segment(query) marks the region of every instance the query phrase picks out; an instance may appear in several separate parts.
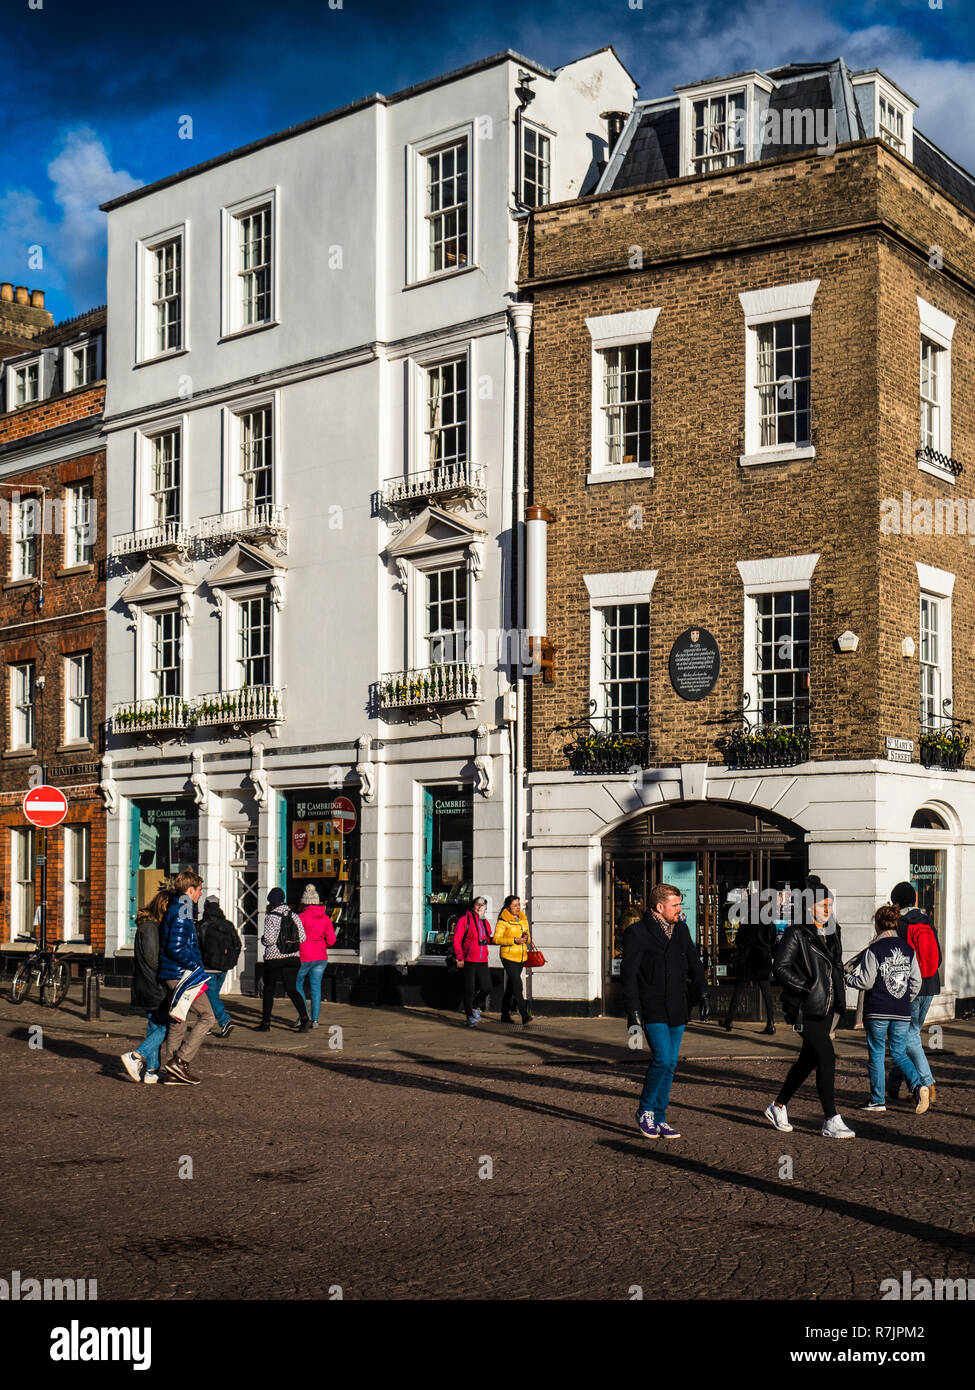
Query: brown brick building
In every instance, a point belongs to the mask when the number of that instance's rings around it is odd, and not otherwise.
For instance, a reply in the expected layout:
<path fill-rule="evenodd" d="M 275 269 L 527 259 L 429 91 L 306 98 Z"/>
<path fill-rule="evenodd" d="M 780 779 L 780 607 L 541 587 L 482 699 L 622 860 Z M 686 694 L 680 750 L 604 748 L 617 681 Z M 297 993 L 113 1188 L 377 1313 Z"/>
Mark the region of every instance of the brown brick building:
<path fill-rule="evenodd" d="M 104 807 L 98 790 L 104 710 L 104 533 L 105 453 L 100 434 L 104 403 L 105 309 L 101 308 L 27 336 L 0 360 L 3 399 L 0 428 L 0 674 L 4 686 L 0 727 L 0 941 L 7 960 L 30 948 L 41 899 L 40 833 L 27 825 L 21 805 L 27 788 L 45 781 L 64 791 L 70 808 L 63 824 L 47 833 L 47 919 L 49 940 L 70 942 L 70 955 L 100 954 L 104 949 L 105 848 Z M 6 307 L 0 303 L 0 337 Z"/>
<path fill-rule="evenodd" d="M 677 882 L 718 993 L 733 980 L 736 905 L 761 889 L 773 920 L 785 921 L 791 892 L 814 869 L 834 888 L 846 946 L 865 944 L 872 914 L 898 880 L 911 879 L 938 924 L 945 960 L 940 1012 L 975 993 L 975 931 L 965 907 L 975 888 L 975 776 L 961 756 L 975 726 L 975 504 L 975 402 L 965 386 L 975 368 L 975 181 L 914 128 L 914 102 L 881 72 L 852 73 L 839 61 L 699 83 L 635 108 L 593 197 L 535 211 L 526 297 L 533 298 L 534 403 L 531 501 L 553 517 L 528 528 L 547 537 L 547 592 L 529 593 L 529 628 L 554 645 L 554 682 L 531 682 L 530 834 L 532 918 L 554 969 L 544 983 L 554 996 L 612 1008 L 621 929 L 655 880 Z"/>

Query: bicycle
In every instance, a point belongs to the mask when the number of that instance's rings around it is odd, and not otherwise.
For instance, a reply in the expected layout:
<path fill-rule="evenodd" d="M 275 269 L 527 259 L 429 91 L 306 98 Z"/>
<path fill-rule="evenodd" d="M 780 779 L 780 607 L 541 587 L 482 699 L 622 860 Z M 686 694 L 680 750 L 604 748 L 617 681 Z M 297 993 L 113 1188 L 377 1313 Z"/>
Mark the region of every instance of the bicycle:
<path fill-rule="evenodd" d="M 58 958 L 56 944 L 52 949 L 34 951 L 20 965 L 14 975 L 11 987 L 11 1001 L 17 1005 L 29 997 L 32 983 L 36 979 L 40 1001 L 47 1006 L 57 1008 L 68 994 L 71 978 L 68 961 Z"/>

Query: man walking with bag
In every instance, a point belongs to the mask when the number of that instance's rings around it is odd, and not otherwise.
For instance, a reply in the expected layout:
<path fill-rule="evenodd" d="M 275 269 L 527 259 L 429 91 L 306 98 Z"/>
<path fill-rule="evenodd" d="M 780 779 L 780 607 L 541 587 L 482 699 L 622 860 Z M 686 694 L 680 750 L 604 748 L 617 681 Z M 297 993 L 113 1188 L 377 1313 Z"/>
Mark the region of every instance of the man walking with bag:
<path fill-rule="evenodd" d="M 689 1014 L 689 988 L 699 996 L 702 1021 L 710 1016 L 711 1006 L 703 965 L 686 923 L 681 922 L 681 891 L 668 883 L 654 886 L 649 896 L 649 910 L 641 920 L 630 925 L 624 934 L 620 977 L 629 1028 L 642 1027 L 651 1055 L 636 1120 L 644 1137 L 678 1139 L 680 1132 L 665 1121 L 682 1038 Z"/>
<path fill-rule="evenodd" d="M 194 911 L 202 892 L 203 879 L 188 870 L 177 875 L 173 884 L 174 897 L 164 917 L 160 934 L 159 977 L 170 992 L 170 1006 L 181 984 L 196 988 L 194 976 L 198 971 L 205 987 L 194 998 L 184 1018 L 171 1016 L 167 1038 L 160 1052 L 161 1067 L 179 1083 L 198 1084 L 201 1079 L 189 1067 L 215 1020 L 207 995 L 206 982 L 194 922 Z"/>

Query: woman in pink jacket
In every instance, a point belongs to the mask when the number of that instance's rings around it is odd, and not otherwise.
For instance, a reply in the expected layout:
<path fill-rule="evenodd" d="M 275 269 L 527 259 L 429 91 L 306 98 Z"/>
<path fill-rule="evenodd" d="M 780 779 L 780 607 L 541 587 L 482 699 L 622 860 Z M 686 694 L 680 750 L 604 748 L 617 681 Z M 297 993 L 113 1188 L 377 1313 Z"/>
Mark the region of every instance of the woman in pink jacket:
<path fill-rule="evenodd" d="M 491 987 L 490 975 L 487 964 L 488 958 L 488 946 L 492 939 L 490 924 L 483 915 L 487 902 L 484 897 L 478 897 L 474 901 L 469 911 L 460 918 L 454 933 L 453 948 L 456 959 L 463 969 L 464 1006 L 468 1027 L 476 1027 L 482 1019 L 481 1005 L 486 1004 Z"/>
<path fill-rule="evenodd" d="M 323 976 L 327 962 L 327 947 L 336 945 L 336 933 L 332 922 L 320 900 L 318 893 L 313 884 L 308 884 L 301 897 L 302 910 L 299 915 L 306 936 L 299 949 L 300 964 L 296 984 L 298 994 L 304 999 L 304 984 L 306 977 L 310 977 L 311 1006 L 310 1011 L 311 1027 L 318 1028 Z"/>

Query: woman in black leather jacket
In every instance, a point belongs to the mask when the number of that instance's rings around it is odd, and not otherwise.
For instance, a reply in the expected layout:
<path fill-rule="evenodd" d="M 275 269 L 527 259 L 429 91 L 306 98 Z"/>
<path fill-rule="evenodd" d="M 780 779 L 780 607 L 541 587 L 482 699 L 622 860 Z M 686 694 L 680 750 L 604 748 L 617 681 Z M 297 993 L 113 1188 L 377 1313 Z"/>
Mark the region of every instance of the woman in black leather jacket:
<path fill-rule="evenodd" d="M 804 890 L 803 921 L 786 929 L 773 959 L 773 979 L 783 987 L 782 1005 L 786 1018 L 802 1036 L 802 1048 L 785 1079 L 777 1097 L 763 1113 L 779 1131 L 791 1131 L 786 1106 L 813 1069 L 824 1116 L 822 1135 L 835 1138 L 855 1138 L 836 1111 L 834 1090 L 835 1056 L 830 1035 L 842 1015 L 845 999 L 840 928 L 832 916 L 833 894 L 818 878 L 810 877 Z"/>

